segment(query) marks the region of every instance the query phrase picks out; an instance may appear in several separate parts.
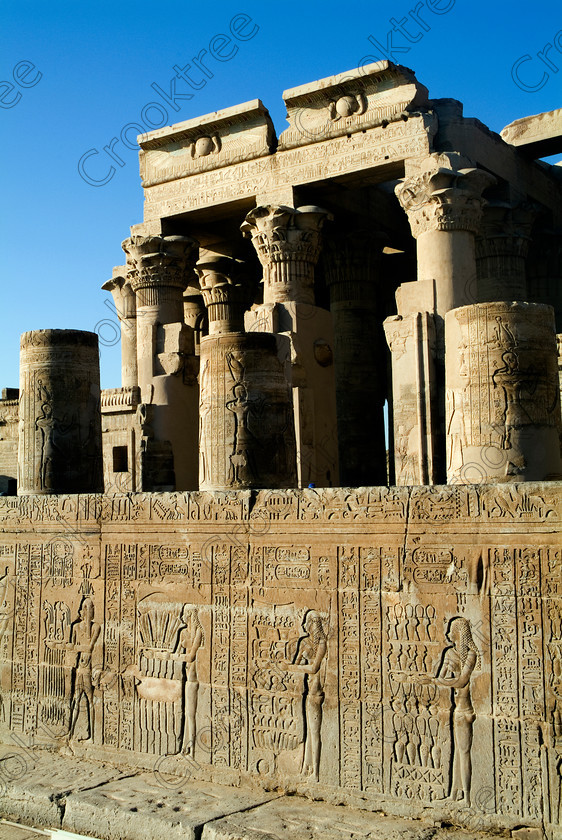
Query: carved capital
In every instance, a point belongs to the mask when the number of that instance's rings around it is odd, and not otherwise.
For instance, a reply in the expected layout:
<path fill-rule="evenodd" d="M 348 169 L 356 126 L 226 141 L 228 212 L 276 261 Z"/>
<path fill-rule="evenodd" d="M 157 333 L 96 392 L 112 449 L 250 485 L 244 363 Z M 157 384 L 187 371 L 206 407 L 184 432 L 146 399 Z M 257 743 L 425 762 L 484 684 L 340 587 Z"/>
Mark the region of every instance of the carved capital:
<path fill-rule="evenodd" d="M 413 236 L 417 238 L 421 234 L 431 230 L 452 231 L 466 230 L 476 233 L 479 227 L 485 201 L 482 197 L 482 192 L 495 183 L 495 178 L 487 172 L 477 168 L 466 158 L 455 152 L 430 154 L 423 171 L 405 180 L 394 189 L 403 209 L 407 212 Z"/>
<path fill-rule="evenodd" d="M 136 297 L 130 283 L 130 274 L 128 266 L 120 266 L 114 269 L 112 278 L 104 283 L 101 288 L 106 291 L 109 291 L 112 295 L 117 314 L 120 321 L 136 317 Z"/>
<path fill-rule="evenodd" d="M 123 242 L 122 246 L 127 256 L 127 264 L 129 268 L 129 280 L 131 287 L 137 296 L 137 303 L 141 306 L 155 305 L 161 302 L 162 290 L 166 289 L 174 298 L 178 291 L 183 292 L 191 279 L 193 266 L 197 257 L 198 244 L 193 238 L 182 236 L 153 236 L 133 236 Z"/>
<path fill-rule="evenodd" d="M 487 204 L 483 214 L 479 235 L 476 240 L 476 259 L 503 256 L 526 258 L 529 248 L 532 228 L 539 208 L 530 202 L 522 202 L 518 204 L 512 204 L 508 202 L 494 201 Z"/>
<path fill-rule="evenodd" d="M 249 213 L 241 227 L 243 235 L 251 238 L 264 271 L 264 302 L 274 302 L 293 301 L 314 304 L 314 267 L 319 257 L 321 246 L 320 232 L 323 224 L 331 215 L 327 211 L 315 206 L 305 206 L 296 209 L 284 206 L 268 205 L 258 207 Z"/>
<path fill-rule="evenodd" d="M 367 229 L 359 228 L 351 231 L 330 231 L 326 238 L 323 253 L 323 263 L 325 279 L 329 289 L 331 303 L 355 301 L 375 301 L 377 296 L 376 276 L 381 261 L 382 251 L 388 240 L 385 234 Z"/>
<path fill-rule="evenodd" d="M 248 290 L 242 274 L 244 264 L 240 261 L 229 257 L 218 256 L 208 256 L 198 262 L 194 269 L 198 276 L 203 299 L 208 312 L 210 334 L 243 331 L 244 310 L 247 303 Z"/>

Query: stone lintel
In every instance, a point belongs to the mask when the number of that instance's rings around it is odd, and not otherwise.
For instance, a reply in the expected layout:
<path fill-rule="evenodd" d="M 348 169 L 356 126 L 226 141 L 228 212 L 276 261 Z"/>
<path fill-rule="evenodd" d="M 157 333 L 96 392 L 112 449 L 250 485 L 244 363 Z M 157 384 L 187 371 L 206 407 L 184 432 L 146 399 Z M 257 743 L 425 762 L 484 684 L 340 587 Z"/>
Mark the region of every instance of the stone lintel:
<path fill-rule="evenodd" d="M 239 105 L 189 120 L 139 136 L 140 154 L 140 172 L 144 187 L 166 182 L 188 174 L 216 169 L 244 160 L 248 160 L 270 154 L 274 149 L 276 141 L 274 128 L 268 111 L 258 98 Z"/>
<path fill-rule="evenodd" d="M 145 184 L 145 225 L 131 230 L 135 234 L 160 226 L 162 218 L 246 199 L 256 200 L 256 196 L 279 199 L 288 185 L 296 186 L 401 162 L 410 158 L 423 159 L 432 151 L 432 139 L 437 129 L 435 117 L 429 114 L 411 114 L 407 121 L 397 121 L 385 127 L 378 126 L 347 136 L 329 137 L 306 148 L 295 148 L 251 160 L 241 161 L 214 171 L 201 172 L 185 169 L 180 172 L 172 183 L 156 183 L 149 187 Z"/>
<path fill-rule="evenodd" d="M 516 147 L 526 155 L 535 159 L 555 154 L 562 153 L 562 108 L 551 111 L 529 116 L 516 120 L 508 125 L 501 131 L 500 135 L 505 142 Z"/>
<path fill-rule="evenodd" d="M 305 145 L 396 120 L 413 108 L 421 106 L 427 102 L 428 90 L 417 81 L 413 71 L 405 67 L 386 61 L 380 61 L 285 91 L 283 96 L 287 109 L 287 118 L 291 127 L 280 135 L 280 150 Z"/>

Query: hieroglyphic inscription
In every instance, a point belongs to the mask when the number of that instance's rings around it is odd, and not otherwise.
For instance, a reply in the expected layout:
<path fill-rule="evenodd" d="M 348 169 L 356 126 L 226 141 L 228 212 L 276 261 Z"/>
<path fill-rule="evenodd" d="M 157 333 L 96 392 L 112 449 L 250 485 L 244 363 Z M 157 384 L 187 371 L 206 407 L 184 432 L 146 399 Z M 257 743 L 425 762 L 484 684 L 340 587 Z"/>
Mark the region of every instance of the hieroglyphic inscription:
<path fill-rule="evenodd" d="M 362 732 L 360 742 L 362 746 L 362 788 L 367 791 L 383 792 L 383 726 L 382 641 L 381 598 L 381 556 L 386 557 L 391 552 L 382 548 L 360 548 L 360 625 L 362 629 L 363 649 L 361 676 L 361 692 L 363 697 Z"/>
<path fill-rule="evenodd" d="M 345 788 L 361 788 L 362 775 L 360 743 L 361 733 L 361 707 L 359 702 L 361 683 L 361 652 L 359 628 L 359 549 L 355 547 L 341 546 L 338 550 L 338 596 L 340 667 L 339 673 L 340 719 L 340 784 Z"/>
<path fill-rule="evenodd" d="M 190 176 L 187 190 L 184 178 L 146 188 L 145 221 L 208 205 L 248 196 L 253 196 L 286 184 L 306 183 L 347 172 L 370 168 L 379 163 L 419 156 L 428 151 L 428 139 L 424 116 L 410 118 L 407 122 L 390 123 L 385 129 L 378 127 L 347 137 L 341 137 L 313 144 L 305 149 L 294 149 L 278 152 L 276 156 L 256 159 L 209 172 Z"/>
<path fill-rule="evenodd" d="M 550 805 L 550 819 L 554 824 L 562 822 L 562 551 L 550 548 L 543 551 L 542 578 L 544 582 L 543 602 L 544 652 L 548 731 L 550 735 L 550 743 L 553 748 L 550 752 L 549 761 L 549 795 L 545 799 Z"/>
<path fill-rule="evenodd" d="M 522 785 L 520 759 L 519 704 L 517 677 L 518 672 L 517 649 L 517 622 L 515 588 L 515 565 L 512 549 L 497 547 L 490 551 L 489 563 L 492 571 L 491 590 L 492 599 L 491 610 L 493 647 L 492 664 L 492 690 L 494 698 L 494 739 L 496 775 L 496 798 L 498 810 L 502 813 L 515 816 L 521 816 L 521 795 Z"/>
<path fill-rule="evenodd" d="M 520 597 L 518 612 L 519 686 L 522 735 L 523 809 L 524 816 L 533 819 L 540 819 L 542 790 L 541 777 L 542 734 L 540 722 L 545 719 L 545 705 L 542 661 L 543 649 L 541 613 L 541 579 L 540 575 L 541 559 L 539 549 L 526 548 L 516 551 L 517 575 L 517 590 Z"/>
<path fill-rule="evenodd" d="M 123 665 L 134 661 L 135 645 L 135 584 L 137 577 L 137 546 L 133 544 L 122 544 L 121 565 L 120 631 L 120 643 L 119 660 L 123 670 Z M 133 749 L 134 716 L 133 699 L 130 692 L 124 692 L 122 682 L 121 686 L 122 691 L 119 736 L 119 747 L 129 750 Z"/>
<path fill-rule="evenodd" d="M 230 721 L 229 673 L 230 651 L 230 564 L 231 545 L 225 543 L 213 546 L 212 557 L 212 644 L 211 677 L 213 688 L 211 713 L 212 723 L 211 736 L 212 740 L 211 747 L 212 764 L 225 766 L 229 764 L 231 734 Z"/>
<path fill-rule="evenodd" d="M 121 698 L 130 700 L 130 692 L 126 692 L 123 698 L 124 688 L 120 679 L 120 663 L 119 659 L 120 647 L 120 606 L 121 584 L 121 544 L 105 546 L 105 588 L 104 641 L 104 670 L 110 675 L 104 695 L 103 741 L 107 746 L 118 747 L 119 743 L 119 711 Z"/>
<path fill-rule="evenodd" d="M 231 766 L 237 769 L 247 769 L 247 713 L 248 657 L 248 591 L 246 585 L 248 574 L 248 553 L 241 547 L 235 546 L 232 550 L 232 565 L 230 597 L 232 611 L 230 653 L 230 683 L 232 687 Z"/>

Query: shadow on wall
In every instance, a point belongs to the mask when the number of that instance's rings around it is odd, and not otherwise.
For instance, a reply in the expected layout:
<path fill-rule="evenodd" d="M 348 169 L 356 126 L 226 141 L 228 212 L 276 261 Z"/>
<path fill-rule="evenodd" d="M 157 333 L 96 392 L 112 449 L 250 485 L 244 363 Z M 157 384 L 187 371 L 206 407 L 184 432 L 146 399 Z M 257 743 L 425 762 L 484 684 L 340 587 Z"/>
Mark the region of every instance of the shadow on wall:
<path fill-rule="evenodd" d="M 4 475 L 0 475 L 0 496 L 15 496 L 17 493 L 17 480 L 12 477 Z"/>

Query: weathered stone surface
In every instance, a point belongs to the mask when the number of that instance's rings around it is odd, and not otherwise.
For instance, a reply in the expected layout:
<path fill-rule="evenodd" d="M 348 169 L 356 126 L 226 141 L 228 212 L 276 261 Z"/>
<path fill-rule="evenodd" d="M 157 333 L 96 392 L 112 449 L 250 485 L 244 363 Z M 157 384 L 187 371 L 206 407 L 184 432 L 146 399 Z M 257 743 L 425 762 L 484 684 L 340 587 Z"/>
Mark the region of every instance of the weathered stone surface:
<path fill-rule="evenodd" d="M 285 91 L 283 96 L 287 109 L 287 118 L 291 126 L 280 135 L 279 142 L 281 150 L 312 143 L 326 138 L 347 135 L 389 122 L 404 116 L 427 102 L 427 89 L 417 81 L 412 71 L 405 67 L 386 61 L 380 61 L 330 77 Z"/>
<path fill-rule="evenodd" d="M 197 840 L 204 824 L 230 813 L 254 807 L 272 797 L 264 794 L 201 782 L 196 785 L 182 785 L 178 790 L 175 778 L 168 789 L 155 774 L 143 774 L 112 782 L 67 796 L 62 827 L 68 830 L 83 833 L 89 832 L 92 827 L 106 840 L 154 840 L 159 837 L 174 840 Z"/>
<path fill-rule="evenodd" d="M 166 773 L 229 785 L 248 779 L 268 790 L 290 789 L 311 797 L 469 825 L 475 807 L 482 807 L 483 828 L 556 825 L 561 801 L 556 785 L 560 748 L 560 615 L 562 584 L 559 542 L 561 484 L 526 484 L 401 488 L 377 488 L 73 497 L 30 496 L 0 499 L 3 619 L 0 646 L 1 730 L 4 738 L 33 739 L 55 729 L 52 746 L 70 746 L 77 756 L 116 761 L 133 773 L 162 761 Z"/>
<path fill-rule="evenodd" d="M 32 829 L 6 821 L 0 819 L 0 840 L 39 840 L 51 837 L 51 834 L 38 830 Z"/>
<path fill-rule="evenodd" d="M 98 336 L 94 333 L 71 330 L 38 330 L 25 333 L 21 336 L 20 380 L 21 408 L 19 434 L 18 477 L 18 493 L 59 493 L 100 492 L 103 486 L 102 463 Z"/>
<path fill-rule="evenodd" d="M 23 738 L 14 738 L 9 745 L 5 745 L 0 756 L 1 779 L 0 794 L 0 813 L 5 816 L 37 826 L 56 829 L 61 826 L 67 797 L 72 790 L 76 792 L 101 785 L 125 775 L 117 769 L 103 764 L 70 758 L 44 750 L 34 743 L 29 747 Z M 47 733 L 41 732 L 40 737 L 45 742 Z M 89 833 L 93 830 L 90 824 Z"/>
<path fill-rule="evenodd" d="M 259 99 L 233 107 L 157 130 L 139 138 L 141 176 L 146 187 L 175 180 L 186 175 L 224 167 L 242 161 L 267 155 L 273 150 L 275 135 L 269 113 Z"/>
<path fill-rule="evenodd" d="M 2 399 L 0 401 L 0 493 L 15 492 L 17 477 L 18 443 L 19 399 L 19 389 L 3 389 Z"/>
<path fill-rule="evenodd" d="M 206 825 L 201 840 L 290 840 L 295 837 L 301 840 L 378 840 L 482 840 L 498 838 L 506 835 L 479 832 L 477 814 L 475 813 L 476 830 L 448 829 L 440 828 L 430 822 L 402 819 L 381 814 L 327 805 L 323 803 L 307 802 L 295 797 L 284 797 L 242 813 L 237 813 Z"/>
<path fill-rule="evenodd" d="M 506 142 L 516 147 L 533 158 L 541 158 L 562 152 L 562 109 L 556 110 L 522 118 L 511 123 L 501 131 L 501 136 Z"/>
<path fill-rule="evenodd" d="M 290 347 L 288 337 L 254 332 L 206 336 L 201 342 L 200 465 L 200 487 L 204 490 L 224 490 L 248 487 L 286 487 L 297 486 L 291 381 L 288 369 Z"/>
<path fill-rule="evenodd" d="M 446 320 L 447 455 L 447 475 L 450 482 L 510 481 L 515 479 L 533 480 L 558 477 L 561 473 L 559 434 L 560 430 L 560 403 L 556 338 L 552 308 L 538 304 L 498 302 L 464 307 L 448 312 Z"/>

